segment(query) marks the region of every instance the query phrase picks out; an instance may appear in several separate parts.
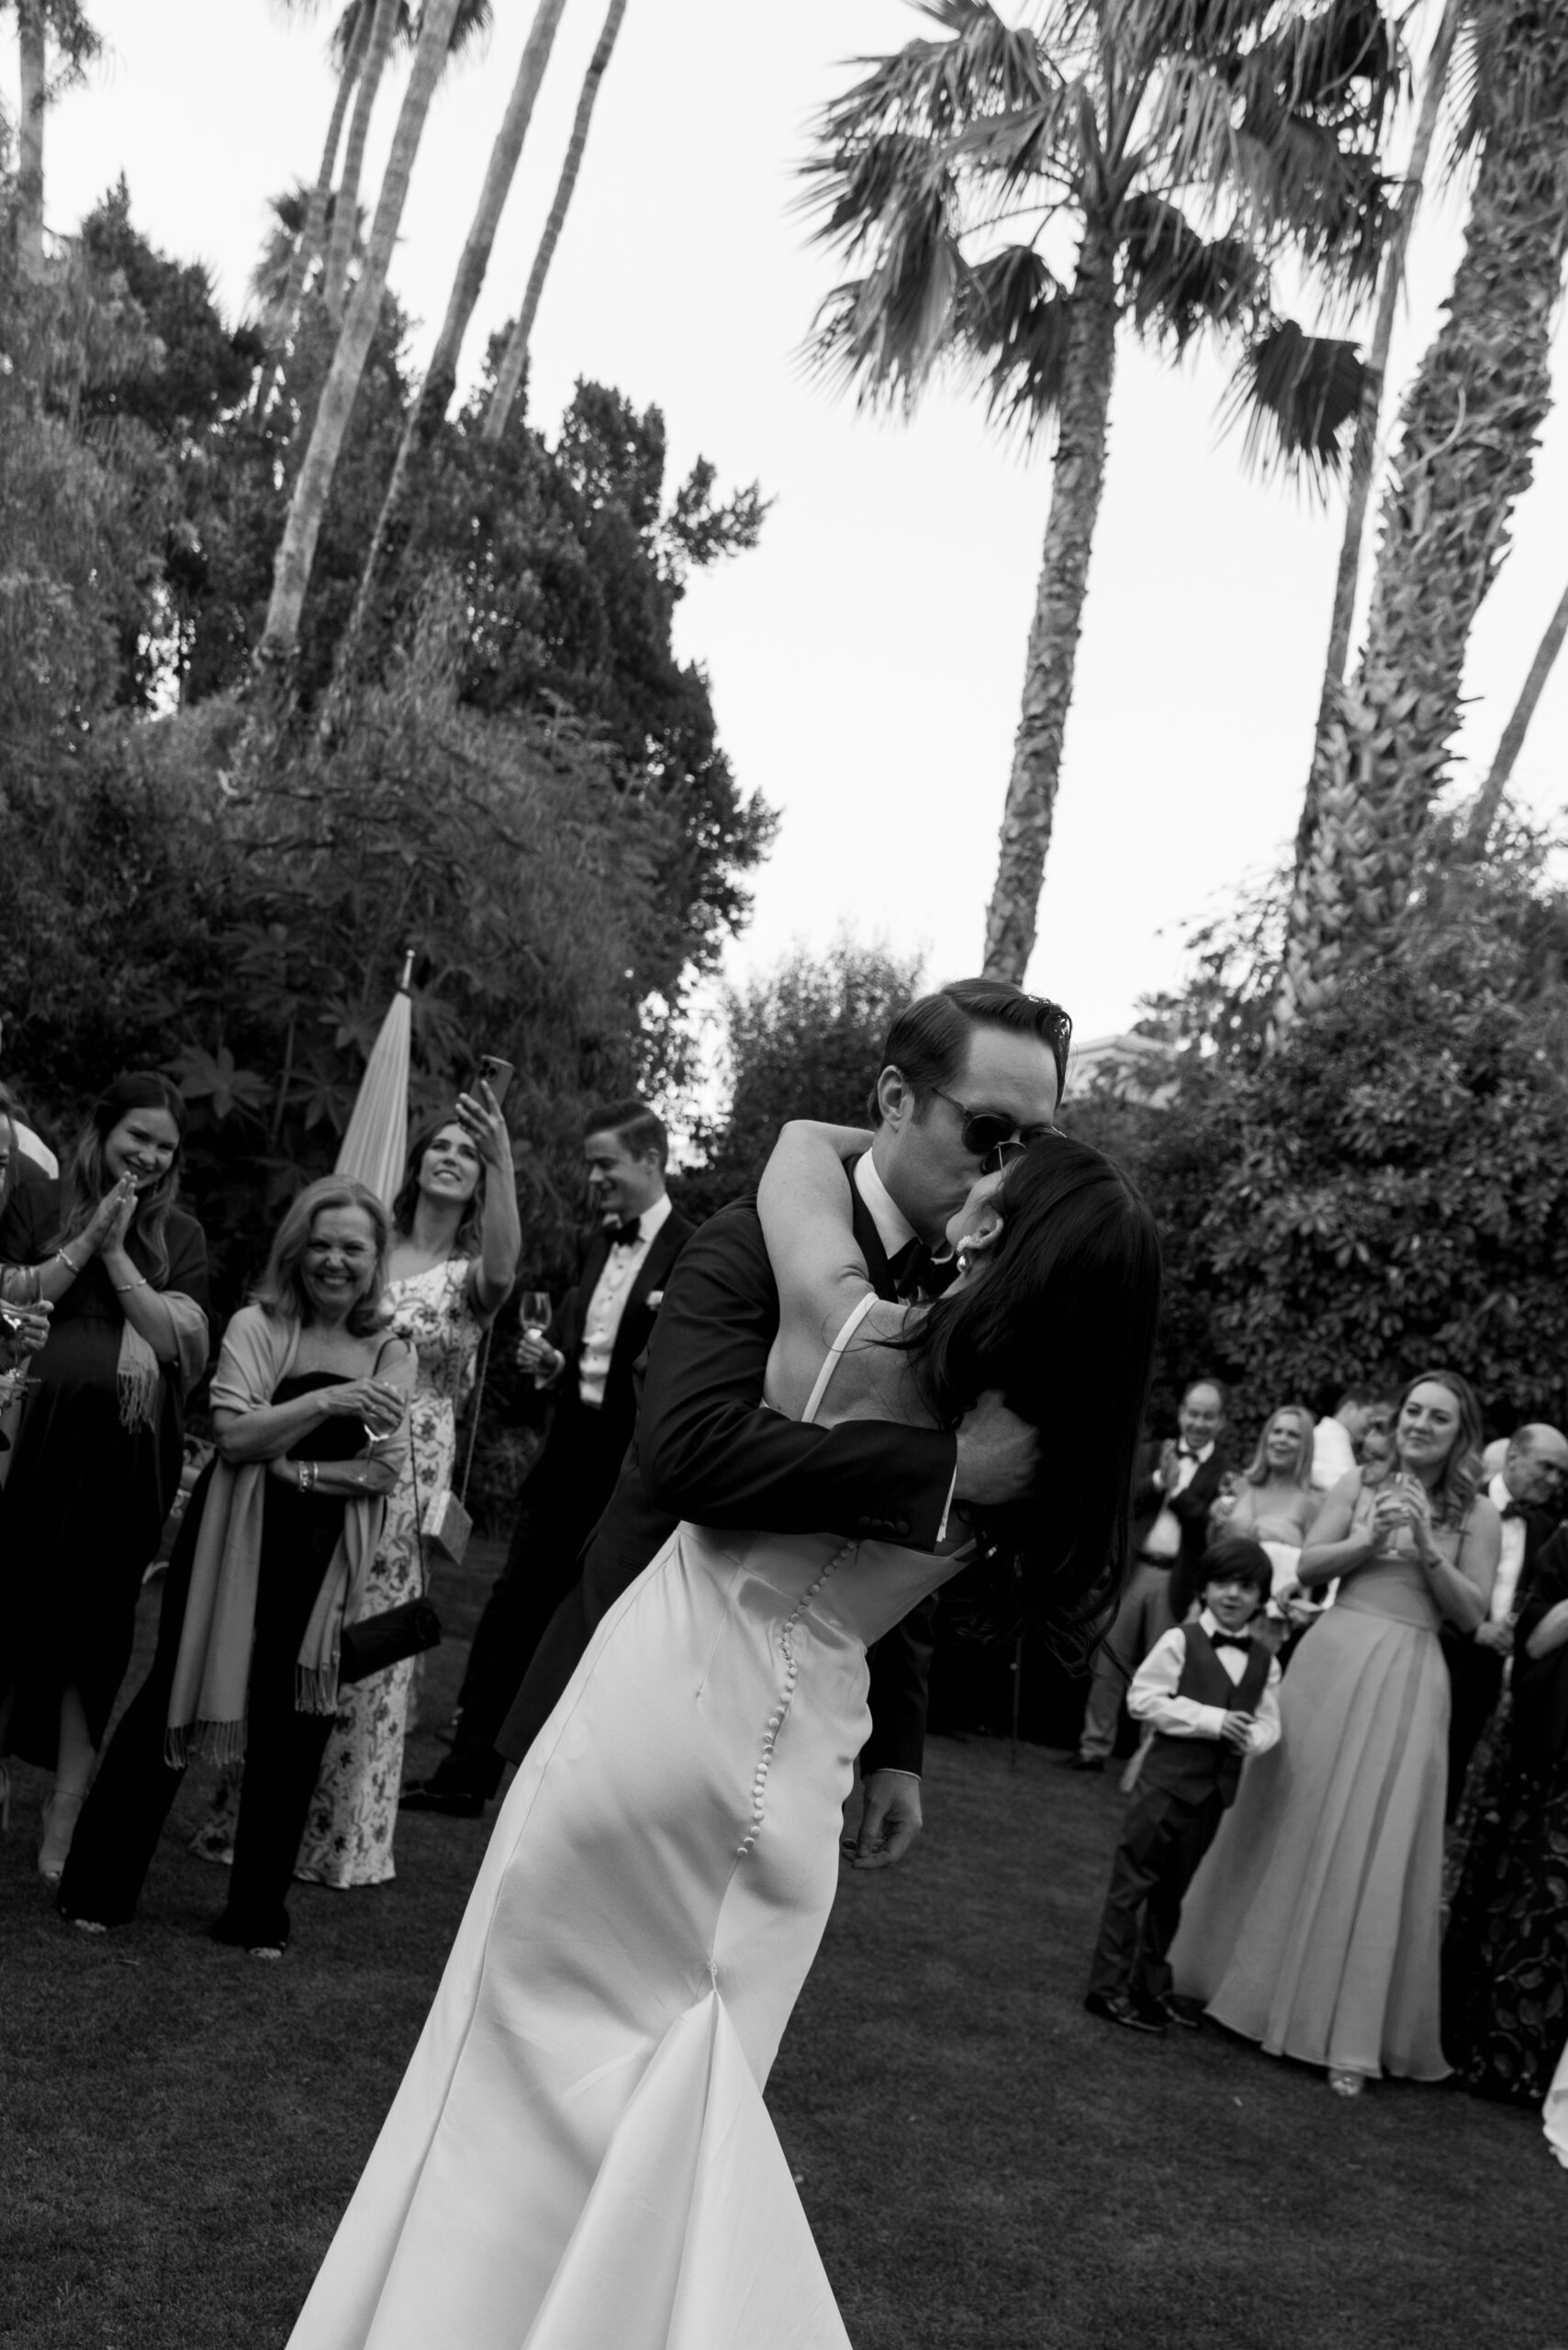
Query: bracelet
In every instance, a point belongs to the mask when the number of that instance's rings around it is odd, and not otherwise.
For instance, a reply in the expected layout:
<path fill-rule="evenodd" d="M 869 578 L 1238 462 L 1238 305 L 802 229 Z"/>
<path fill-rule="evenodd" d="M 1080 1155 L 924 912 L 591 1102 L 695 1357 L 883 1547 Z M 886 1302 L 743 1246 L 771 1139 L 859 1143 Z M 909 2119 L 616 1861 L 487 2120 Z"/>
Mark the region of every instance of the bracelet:
<path fill-rule="evenodd" d="M 314 1490 L 318 1483 L 319 1464 L 313 1460 L 302 1460 L 297 1464 L 298 1490 L 302 1493 L 308 1493 Z"/>
<path fill-rule="evenodd" d="M 139 1276 L 131 1281 L 124 1284 L 111 1282 L 111 1288 L 118 1293 L 126 1293 L 150 1285 L 145 1277 Z"/>
<path fill-rule="evenodd" d="M 55 1251 L 56 1260 L 64 1264 L 73 1278 L 80 1277 L 84 1268 L 69 1257 L 65 1248 L 62 1247 Z"/>

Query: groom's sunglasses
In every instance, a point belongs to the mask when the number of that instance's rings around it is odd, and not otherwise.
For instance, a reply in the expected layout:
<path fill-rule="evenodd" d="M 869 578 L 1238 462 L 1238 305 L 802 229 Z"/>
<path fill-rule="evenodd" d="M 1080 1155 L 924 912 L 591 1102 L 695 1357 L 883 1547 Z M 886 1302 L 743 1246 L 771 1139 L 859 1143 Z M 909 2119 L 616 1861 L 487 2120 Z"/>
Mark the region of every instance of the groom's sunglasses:
<path fill-rule="evenodd" d="M 1032 1143 L 1046 1136 L 1058 1134 L 1061 1130 L 1049 1123 L 1022 1127 L 1006 1113 L 970 1108 L 939 1088 L 930 1089 L 960 1113 L 960 1137 L 964 1149 L 980 1161 L 980 1173 L 987 1175 L 999 1173 Z"/>

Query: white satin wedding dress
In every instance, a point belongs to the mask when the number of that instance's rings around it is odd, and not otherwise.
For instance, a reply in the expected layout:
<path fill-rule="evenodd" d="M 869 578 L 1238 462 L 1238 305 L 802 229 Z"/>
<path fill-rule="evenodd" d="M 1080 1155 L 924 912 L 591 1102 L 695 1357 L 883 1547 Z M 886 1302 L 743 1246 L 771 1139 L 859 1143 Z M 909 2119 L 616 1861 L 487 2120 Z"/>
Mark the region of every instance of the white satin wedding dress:
<path fill-rule="evenodd" d="M 835 1892 L 842 1808 L 868 1729 L 866 1648 L 957 1568 L 958 1558 L 819 1535 L 724 1534 L 683 1524 L 605 1619 L 508 1795 L 427 2024 L 376 2145 L 291 2338 L 289 2350 L 848 2350 L 848 2341 L 761 2092 L 819 1941 Z M 813 1418 L 869 1294 L 838 1334 L 802 1417 Z"/>

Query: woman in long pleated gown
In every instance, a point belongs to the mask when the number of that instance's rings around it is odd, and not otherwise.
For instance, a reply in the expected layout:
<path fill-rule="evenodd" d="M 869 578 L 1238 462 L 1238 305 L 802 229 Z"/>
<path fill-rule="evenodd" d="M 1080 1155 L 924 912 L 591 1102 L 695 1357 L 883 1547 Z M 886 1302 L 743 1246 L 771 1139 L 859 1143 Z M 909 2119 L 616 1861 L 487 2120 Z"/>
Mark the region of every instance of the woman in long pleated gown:
<path fill-rule="evenodd" d="M 292 2338 L 291 2350 L 846 2350 L 846 2337 L 761 2095 L 768 2069 L 822 1934 L 835 1888 L 842 1809 L 868 1728 L 866 1647 L 953 1572 L 970 1528 L 938 1555 L 836 1537 L 722 1534 L 683 1524 L 605 1619 L 508 1795 L 422 2038 Z M 1028 1564 L 1056 1577 L 1065 1598 L 1104 1597 L 1103 1563 L 1126 1516 L 1132 1456 L 1158 1307 L 1158 1246 L 1147 1211 L 1110 1164 L 1081 1144 L 1047 1137 L 975 1191 L 951 1229 L 966 1270 L 945 1300 L 924 1312 L 876 1300 L 853 1248 L 840 1129 L 790 1129 L 766 1180 L 761 1205 L 782 1307 L 767 1395 L 797 1418 L 956 1422 L 984 1387 L 1001 1386 L 1040 1426 L 1058 1409 L 1081 1498 Z"/>
<path fill-rule="evenodd" d="M 1450 1684 L 1437 1634 L 1445 1618 L 1471 1630 L 1484 1616 L 1500 1548 L 1500 1518 L 1473 1483 L 1482 1430 L 1475 1397 L 1460 1376 L 1442 1371 L 1414 1381 L 1402 1395 L 1395 1432 L 1396 1475 L 1377 1488 L 1363 1488 L 1359 1472 L 1338 1482 L 1324 1503 L 1296 1571 L 1304 1588 L 1341 1578 L 1336 1601 L 1304 1636 L 1282 1690 L 1280 1744 L 1244 1773 L 1241 1790 L 1190 1890 L 1171 1958 L 1178 1992 L 1201 1998 L 1216 2020 L 1265 2049 L 1327 2067 L 1331 2087 L 1349 2097 L 1383 2072 L 1435 2081 L 1449 2072 L 1439 2039 L 1439 1926 Z"/>

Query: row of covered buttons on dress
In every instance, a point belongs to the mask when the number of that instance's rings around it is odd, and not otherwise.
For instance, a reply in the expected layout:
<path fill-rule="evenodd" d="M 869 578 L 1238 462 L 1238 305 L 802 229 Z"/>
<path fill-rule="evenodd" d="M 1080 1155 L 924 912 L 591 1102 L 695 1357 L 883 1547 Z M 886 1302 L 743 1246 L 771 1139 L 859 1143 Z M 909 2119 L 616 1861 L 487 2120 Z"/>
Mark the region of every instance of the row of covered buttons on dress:
<path fill-rule="evenodd" d="M 745 1857 L 754 1845 L 763 1823 L 766 1786 L 777 1740 L 790 1710 L 799 1675 L 799 1662 L 793 1651 L 791 1635 L 796 1623 L 841 1562 L 857 1550 L 857 1542 L 845 1542 L 804 1593 L 779 1628 L 779 1639 L 786 1662 L 785 1685 L 774 1711 L 768 1718 L 752 1788 L 752 1810 L 748 1831 L 736 1849 L 736 1857 Z"/>
<path fill-rule="evenodd" d="M 911 1524 L 907 1518 L 883 1519 L 867 1516 L 856 1520 L 857 1532 L 859 1536 L 901 1539 L 907 1538 L 911 1532 Z"/>

